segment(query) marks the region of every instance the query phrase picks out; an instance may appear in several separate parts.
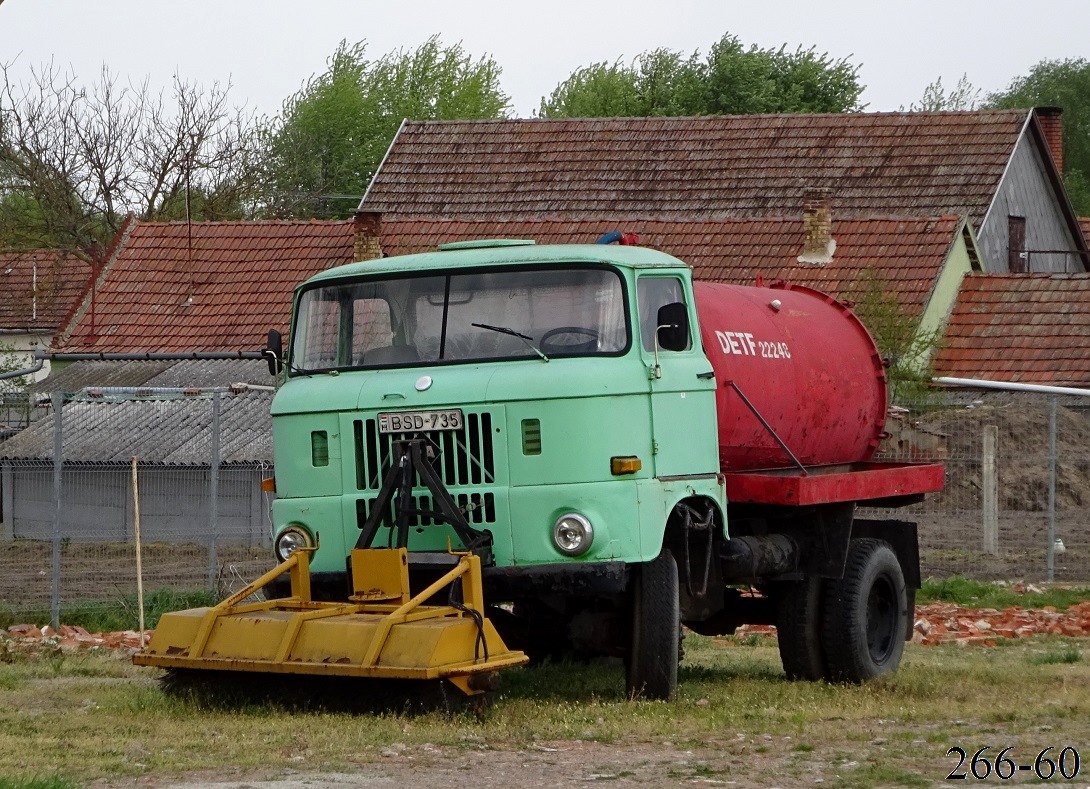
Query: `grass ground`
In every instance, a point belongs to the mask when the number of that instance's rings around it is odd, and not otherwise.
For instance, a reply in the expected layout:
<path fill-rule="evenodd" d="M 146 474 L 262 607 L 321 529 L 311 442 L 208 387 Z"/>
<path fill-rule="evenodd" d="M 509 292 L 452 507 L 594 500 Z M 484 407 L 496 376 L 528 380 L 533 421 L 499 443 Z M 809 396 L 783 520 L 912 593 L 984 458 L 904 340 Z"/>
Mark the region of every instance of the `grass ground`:
<path fill-rule="evenodd" d="M 688 635 L 678 701 L 670 703 L 626 700 L 619 665 L 552 665 L 508 671 L 497 703 L 482 722 L 470 715 L 413 714 L 367 711 L 350 713 L 303 710 L 277 702 L 223 704 L 166 697 L 158 687 L 156 670 L 136 668 L 115 654 L 58 656 L 0 664 L 0 789 L 61 789 L 96 782 L 106 785 L 154 782 L 161 785 L 195 776 L 271 777 L 302 770 L 390 775 L 406 783 L 429 782 L 429 770 L 463 764 L 461 777 L 479 789 L 511 785 L 496 766 L 510 763 L 526 771 L 539 759 L 551 760 L 555 783 L 609 780 L 660 785 L 733 782 L 739 786 L 813 786 L 850 787 L 939 785 L 959 762 L 947 752 L 956 745 L 971 755 L 987 744 L 991 758 L 1006 746 L 1017 763 L 1031 763 L 1043 748 L 1071 746 L 1090 756 L 1090 646 L 1084 641 L 1054 638 L 1022 639 L 993 648 L 908 645 L 901 671 L 863 687 L 786 682 L 772 638 L 711 639 Z"/>
<path fill-rule="evenodd" d="M 917 596 L 917 603 L 922 604 L 933 602 L 950 602 L 969 607 L 1002 609 L 1014 606 L 1039 609 L 1050 606 L 1063 611 L 1073 605 L 1090 599 L 1090 587 L 1079 585 L 1042 584 L 1032 587 L 1040 591 L 1025 591 L 1026 586 L 1015 587 L 1006 584 L 1002 585 L 969 579 L 963 576 L 952 576 L 939 579 L 927 578 Z"/>

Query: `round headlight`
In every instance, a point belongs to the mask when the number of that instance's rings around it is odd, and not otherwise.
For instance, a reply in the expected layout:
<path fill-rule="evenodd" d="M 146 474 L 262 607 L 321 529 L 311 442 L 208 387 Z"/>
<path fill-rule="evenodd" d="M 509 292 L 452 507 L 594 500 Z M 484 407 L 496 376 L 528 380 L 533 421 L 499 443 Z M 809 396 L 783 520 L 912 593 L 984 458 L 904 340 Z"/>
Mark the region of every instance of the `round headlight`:
<path fill-rule="evenodd" d="M 275 551 L 276 555 L 280 561 L 286 561 L 294 552 L 300 548 L 306 548 L 312 545 L 309 535 L 305 531 L 298 527 L 289 527 L 278 536 L 275 542 Z"/>
<path fill-rule="evenodd" d="M 593 527 L 589 520 L 584 516 L 578 513 L 567 513 L 558 518 L 553 527 L 553 537 L 555 545 L 560 552 L 569 556 L 578 556 L 589 550 L 593 541 Z"/>

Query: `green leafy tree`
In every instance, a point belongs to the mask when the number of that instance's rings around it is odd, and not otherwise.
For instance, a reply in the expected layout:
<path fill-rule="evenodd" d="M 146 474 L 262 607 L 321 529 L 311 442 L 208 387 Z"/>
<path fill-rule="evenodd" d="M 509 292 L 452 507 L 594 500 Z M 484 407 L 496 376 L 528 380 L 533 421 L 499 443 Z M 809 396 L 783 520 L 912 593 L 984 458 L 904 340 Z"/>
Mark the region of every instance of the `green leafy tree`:
<path fill-rule="evenodd" d="M 853 310 L 870 332 L 883 358 L 888 361 L 887 378 L 889 384 L 891 401 L 901 404 L 922 402 L 928 399 L 928 385 L 933 375 L 933 358 L 942 342 L 941 331 L 921 331 L 919 319 L 908 312 L 900 302 L 896 294 L 876 271 L 869 269 L 863 271 L 846 295 L 852 300 Z"/>
<path fill-rule="evenodd" d="M 330 58 L 326 72 L 312 77 L 302 89 L 286 100 L 279 115 L 267 122 L 263 133 L 267 150 L 268 210 L 274 214 L 319 217 L 351 216 L 403 120 L 486 119 L 504 117 L 510 102 L 499 86 L 500 68 L 490 56 L 474 60 L 459 44 L 445 48 L 435 36 L 413 51 L 399 50 L 374 61 L 367 59 L 365 42 L 350 45 L 343 41 Z"/>
<path fill-rule="evenodd" d="M 862 110 L 859 98 L 863 90 L 858 78 L 858 66 L 811 49 L 763 49 L 754 45 L 747 48 L 736 36 L 726 34 L 710 48 L 705 58 L 697 52 L 687 58 L 678 52 L 661 48 L 640 54 L 630 63 L 599 63 L 577 70 L 542 100 L 538 115 L 544 117 L 592 117 L 743 114 L 781 112 L 837 112 Z"/>
<path fill-rule="evenodd" d="M 998 108 L 1026 108 L 1036 106 L 1058 106 L 1063 108 L 1063 160 L 1065 184 L 1077 212 L 1083 216 L 1090 215 L 1090 63 L 1082 57 L 1062 60 L 1043 60 L 1031 68 L 1028 74 L 1015 78 L 1005 90 L 990 94 L 985 101 L 987 106 Z"/>

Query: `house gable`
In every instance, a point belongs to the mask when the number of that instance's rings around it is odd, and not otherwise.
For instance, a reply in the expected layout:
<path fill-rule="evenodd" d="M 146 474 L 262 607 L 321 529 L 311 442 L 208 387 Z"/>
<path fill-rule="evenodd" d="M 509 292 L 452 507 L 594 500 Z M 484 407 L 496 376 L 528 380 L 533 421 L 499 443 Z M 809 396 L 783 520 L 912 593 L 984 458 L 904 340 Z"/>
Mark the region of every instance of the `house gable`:
<path fill-rule="evenodd" d="M 1047 272 L 1086 272 L 1086 245 L 1052 159 L 1048 154 L 1043 134 L 1031 114 L 1020 138 L 978 233 L 980 247 L 992 273 Z M 1022 240 L 1022 249 L 1011 249 L 1015 239 Z"/>

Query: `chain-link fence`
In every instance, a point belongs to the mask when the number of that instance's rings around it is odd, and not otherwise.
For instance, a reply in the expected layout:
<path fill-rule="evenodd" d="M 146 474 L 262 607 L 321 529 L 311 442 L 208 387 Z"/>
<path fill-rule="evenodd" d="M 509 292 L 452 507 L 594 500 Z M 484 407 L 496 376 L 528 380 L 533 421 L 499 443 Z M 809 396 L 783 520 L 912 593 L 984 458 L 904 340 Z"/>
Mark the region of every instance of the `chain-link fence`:
<path fill-rule="evenodd" d="M 270 494 L 261 491 L 260 479 L 271 475 L 270 392 L 207 390 L 87 391 L 38 399 L 42 412 L 25 429 L 0 444 L 0 612 L 54 611 L 73 606 L 131 606 L 136 590 L 135 514 L 139 511 L 144 589 L 208 590 L 218 594 L 239 588 L 272 566 Z M 1090 399 L 1032 395 L 959 393 L 894 410 L 883 458 L 903 460 L 938 460 L 946 464 L 946 490 L 893 516 L 918 520 L 924 575 L 1065 581 L 1090 580 Z M 132 459 L 136 459 L 138 500 L 134 495 Z"/>
<path fill-rule="evenodd" d="M 137 586 L 136 527 L 139 520 L 144 590 L 208 590 L 218 595 L 247 583 L 272 566 L 270 494 L 261 491 L 261 478 L 271 475 L 270 392 L 235 393 L 225 390 L 164 390 L 135 392 L 99 390 L 39 399 L 49 412 L 0 446 L 0 611 L 39 612 L 79 607 L 132 606 Z"/>
<path fill-rule="evenodd" d="M 941 577 L 957 574 L 980 579 L 1009 579 L 1083 581 L 1090 579 L 1090 398 L 1045 394 L 957 391 L 893 410 L 883 457 L 898 460 L 937 460 L 946 464 L 945 490 L 894 516 L 918 521 L 923 574 Z"/>
<path fill-rule="evenodd" d="M 4 381 L 0 381 L 0 440 L 6 439 L 28 425 L 30 418 L 30 398 L 26 392 L 17 389 L 7 390 L 3 388 Z"/>

